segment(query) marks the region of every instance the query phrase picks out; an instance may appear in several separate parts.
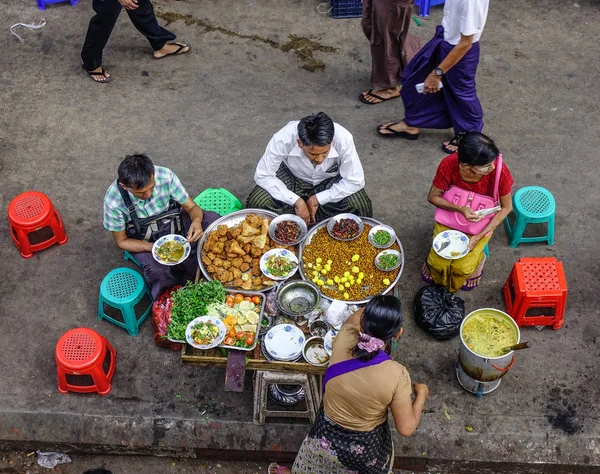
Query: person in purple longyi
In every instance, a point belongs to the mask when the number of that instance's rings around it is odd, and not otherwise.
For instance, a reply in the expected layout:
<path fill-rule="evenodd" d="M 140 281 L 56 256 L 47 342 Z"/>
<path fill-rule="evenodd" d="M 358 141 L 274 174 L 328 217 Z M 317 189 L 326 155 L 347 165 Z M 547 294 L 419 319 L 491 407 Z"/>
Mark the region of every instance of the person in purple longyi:
<path fill-rule="evenodd" d="M 483 111 L 477 95 L 475 79 L 480 54 L 479 41 L 487 19 L 489 0 L 447 0 L 445 4 L 442 25 L 437 27 L 435 35 L 413 59 L 403 71 L 401 96 L 405 107 L 405 118 L 399 122 L 382 124 L 378 128 L 378 132 L 385 137 L 394 137 L 414 140 L 419 137 L 420 128 L 443 129 L 453 127 L 455 135 L 453 139 L 443 143 L 442 148 L 447 154 L 456 152 L 460 138 L 467 132 L 481 132 L 483 128 Z M 416 85 L 424 82 L 422 94 L 416 90 Z"/>

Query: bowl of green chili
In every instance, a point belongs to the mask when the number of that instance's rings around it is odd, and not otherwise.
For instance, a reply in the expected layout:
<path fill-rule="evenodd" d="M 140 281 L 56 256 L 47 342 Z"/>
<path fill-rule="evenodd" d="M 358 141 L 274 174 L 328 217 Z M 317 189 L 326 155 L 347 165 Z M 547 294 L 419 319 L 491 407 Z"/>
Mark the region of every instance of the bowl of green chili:
<path fill-rule="evenodd" d="M 390 226 L 384 225 L 378 225 L 371 228 L 368 235 L 368 239 L 371 244 L 376 248 L 384 249 L 392 246 L 396 239 L 396 235 L 394 231 Z"/>

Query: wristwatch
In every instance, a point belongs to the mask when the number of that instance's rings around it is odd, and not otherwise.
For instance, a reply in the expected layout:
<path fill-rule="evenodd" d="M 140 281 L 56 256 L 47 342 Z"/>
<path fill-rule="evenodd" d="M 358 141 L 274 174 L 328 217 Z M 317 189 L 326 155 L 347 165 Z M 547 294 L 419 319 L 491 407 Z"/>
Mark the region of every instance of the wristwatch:
<path fill-rule="evenodd" d="M 440 77 L 440 78 L 444 76 L 444 71 L 442 69 L 438 68 L 437 67 L 434 71 L 435 76 Z"/>

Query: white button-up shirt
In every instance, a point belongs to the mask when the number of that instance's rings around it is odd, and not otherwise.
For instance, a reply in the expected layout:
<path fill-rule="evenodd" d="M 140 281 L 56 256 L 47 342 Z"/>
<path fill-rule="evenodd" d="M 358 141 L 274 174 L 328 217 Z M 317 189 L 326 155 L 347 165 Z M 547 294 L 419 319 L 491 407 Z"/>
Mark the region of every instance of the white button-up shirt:
<path fill-rule="evenodd" d="M 341 180 L 330 188 L 315 195 L 321 205 L 331 202 L 337 202 L 362 189 L 365 184 L 364 172 L 350 132 L 339 124 L 334 123 L 335 132 L 329 153 L 322 163 L 316 166 L 309 160 L 298 145 L 298 127 L 299 121 L 291 121 L 273 136 L 267 146 L 264 154 L 258 164 L 254 177 L 256 184 L 263 188 L 275 199 L 293 205 L 300 197 L 288 189 L 282 181 L 276 177 L 276 173 L 283 161 L 297 179 L 316 185 L 329 178 L 341 175 Z"/>

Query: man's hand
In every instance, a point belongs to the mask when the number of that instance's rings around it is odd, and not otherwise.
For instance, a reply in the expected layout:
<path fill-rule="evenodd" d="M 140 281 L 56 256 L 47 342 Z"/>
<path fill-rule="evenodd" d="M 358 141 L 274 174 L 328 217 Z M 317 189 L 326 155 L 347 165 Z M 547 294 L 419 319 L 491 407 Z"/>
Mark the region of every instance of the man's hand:
<path fill-rule="evenodd" d="M 460 211 L 465 218 L 470 221 L 474 222 L 478 222 L 482 217 L 477 214 L 468 206 L 462 206 L 461 211 Z"/>
<path fill-rule="evenodd" d="M 301 198 L 300 198 L 295 202 L 294 206 L 296 215 L 301 218 L 305 221 L 307 225 L 310 224 L 311 218 L 309 208 L 307 207 L 307 203 Z"/>
<path fill-rule="evenodd" d="M 424 89 L 423 93 L 426 94 L 431 93 L 435 93 L 441 88 L 439 87 L 441 80 L 441 76 L 436 76 L 433 72 L 429 74 L 424 82 Z"/>
<path fill-rule="evenodd" d="M 139 6 L 137 1 L 135 0 L 118 0 L 119 4 L 124 8 L 127 10 L 134 10 L 138 8 Z"/>
<path fill-rule="evenodd" d="M 192 221 L 192 222 L 188 231 L 187 240 L 191 243 L 196 242 L 203 236 L 203 231 L 200 219 L 196 219 Z"/>
<path fill-rule="evenodd" d="M 315 223 L 315 218 L 317 211 L 319 207 L 319 202 L 316 196 L 317 195 L 313 195 L 308 199 L 307 204 L 306 202 L 310 215 L 310 223 Z"/>

